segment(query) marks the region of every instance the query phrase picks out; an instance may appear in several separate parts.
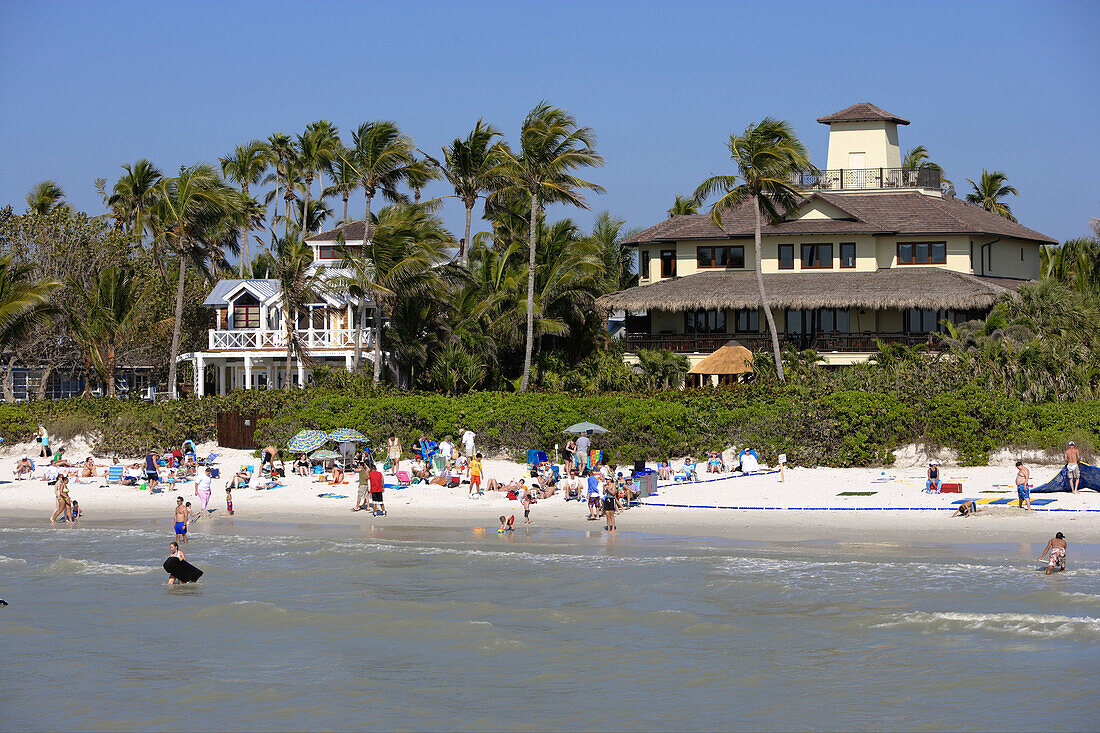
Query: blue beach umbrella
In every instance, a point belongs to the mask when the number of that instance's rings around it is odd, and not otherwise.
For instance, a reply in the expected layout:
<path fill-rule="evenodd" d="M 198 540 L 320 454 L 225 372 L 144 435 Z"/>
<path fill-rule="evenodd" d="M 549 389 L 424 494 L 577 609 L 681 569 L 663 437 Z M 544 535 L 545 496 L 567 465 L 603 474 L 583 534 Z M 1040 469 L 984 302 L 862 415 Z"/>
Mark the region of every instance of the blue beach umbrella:
<path fill-rule="evenodd" d="M 291 439 L 288 444 L 288 451 L 295 453 L 307 453 L 323 445 L 327 441 L 327 436 L 323 431 L 317 430 L 302 430 Z"/>
<path fill-rule="evenodd" d="M 369 442 L 368 438 L 358 431 L 350 428 L 340 428 L 329 433 L 327 439 L 338 443 L 347 442 Z"/>

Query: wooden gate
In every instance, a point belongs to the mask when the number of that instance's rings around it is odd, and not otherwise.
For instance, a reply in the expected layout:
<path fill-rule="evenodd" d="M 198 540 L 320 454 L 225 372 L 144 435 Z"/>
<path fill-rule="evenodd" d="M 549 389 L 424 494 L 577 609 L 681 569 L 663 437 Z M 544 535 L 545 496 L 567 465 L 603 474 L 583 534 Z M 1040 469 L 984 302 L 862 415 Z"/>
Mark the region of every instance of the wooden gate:
<path fill-rule="evenodd" d="M 217 415 L 217 442 L 219 447 L 238 449 L 250 449 L 254 450 L 260 448 L 254 437 L 257 422 L 261 415 L 255 412 L 248 413 L 236 412 L 224 412 Z"/>

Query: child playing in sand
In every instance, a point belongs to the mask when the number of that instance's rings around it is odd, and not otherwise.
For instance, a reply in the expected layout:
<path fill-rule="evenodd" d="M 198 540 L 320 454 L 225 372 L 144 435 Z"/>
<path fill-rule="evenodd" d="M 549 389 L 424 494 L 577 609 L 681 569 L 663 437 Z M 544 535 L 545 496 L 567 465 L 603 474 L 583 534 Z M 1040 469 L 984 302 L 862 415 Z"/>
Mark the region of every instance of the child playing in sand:
<path fill-rule="evenodd" d="M 530 508 L 532 501 L 531 491 L 526 491 L 521 500 L 521 504 L 524 509 L 524 514 L 525 526 L 530 526 Z"/>
<path fill-rule="evenodd" d="M 82 514 L 81 508 L 80 508 L 77 500 L 73 500 L 71 507 L 71 514 L 73 522 L 77 521 Z"/>
<path fill-rule="evenodd" d="M 507 531 L 507 518 L 503 515 L 499 516 L 500 526 L 497 533 L 503 533 Z"/>
<path fill-rule="evenodd" d="M 482 453 L 477 453 L 474 458 L 470 460 L 469 464 L 470 488 L 469 496 L 472 498 L 481 494 L 482 467 Z"/>

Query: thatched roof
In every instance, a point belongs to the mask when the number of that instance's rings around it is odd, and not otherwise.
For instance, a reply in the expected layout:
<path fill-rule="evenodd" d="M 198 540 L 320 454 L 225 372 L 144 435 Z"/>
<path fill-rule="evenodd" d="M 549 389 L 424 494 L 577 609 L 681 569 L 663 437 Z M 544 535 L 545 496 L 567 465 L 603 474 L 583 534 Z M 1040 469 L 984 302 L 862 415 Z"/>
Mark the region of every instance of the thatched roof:
<path fill-rule="evenodd" d="M 856 307 L 876 310 L 889 308 L 974 309 L 991 307 L 1002 295 L 1013 291 L 990 280 L 935 267 L 901 267 L 867 272 L 848 272 L 780 273 L 763 275 L 769 304 L 776 308 L 805 309 L 825 307 Z M 702 309 L 742 309 L 759 307 L 759 297 L 754 271 L 719 270 L 666 279 L 603 296 L 596 303 L 606 310 L 649 310 L 680 311 Z"/>
<path fill-rule="evenodd" d="M 846 218 L 828 219 L 792 219 L 762 226 L 762 235 L 818 235 L 878 234 L 900 236 L 919 235 L 979 234 L 1020 239 L 1055 245 L 1057 240 L 959 199 L 948 199 L 912 191 L 895 193 L 882 191 L 844 192 L 827 191 L 810 194 L 799 205 L 818 199 L 841 211 Z M 697 239 L 750 238 L 754 236 L 754 211 L 750 200 L 739 207 L 724 214 L 721 229 L 713 223 L 709 214 L 674 216 L 640 232 L 624 241 L 626 245 Z"/>
<path fill-rule="evenodd" d="M 827 124 L 838 122 L 883 121 L 892 122 L 903 125 L 910 125 L 909 120 L 896 116 L 869 102 L 859 102 L 830 115 L 818 118 L 818 123 Z"/>
<path fill-rule="evenodd" d="M 720 375 L 752 373 L 753 353 L 735 340 L 731 340 L 708 356 L 703 359 L 688 371 L 692 374 Z"/>

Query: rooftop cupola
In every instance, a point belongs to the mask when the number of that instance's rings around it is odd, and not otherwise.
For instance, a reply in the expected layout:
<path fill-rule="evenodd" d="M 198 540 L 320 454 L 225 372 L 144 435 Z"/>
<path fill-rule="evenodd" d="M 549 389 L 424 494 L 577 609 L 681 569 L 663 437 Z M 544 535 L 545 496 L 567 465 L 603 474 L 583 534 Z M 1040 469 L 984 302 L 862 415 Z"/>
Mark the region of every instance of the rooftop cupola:
<path fill-rule="evenodd" d="M 818 118 L 817 122 L 830 125 L 827 164 L 827 170 L 858 169 L 901 168 L 901 156 L 897 131 L 897 125 L 908 125 L 910 121 L 891 114 L 871 103 L 860 102 L 830 115 Z"/>

